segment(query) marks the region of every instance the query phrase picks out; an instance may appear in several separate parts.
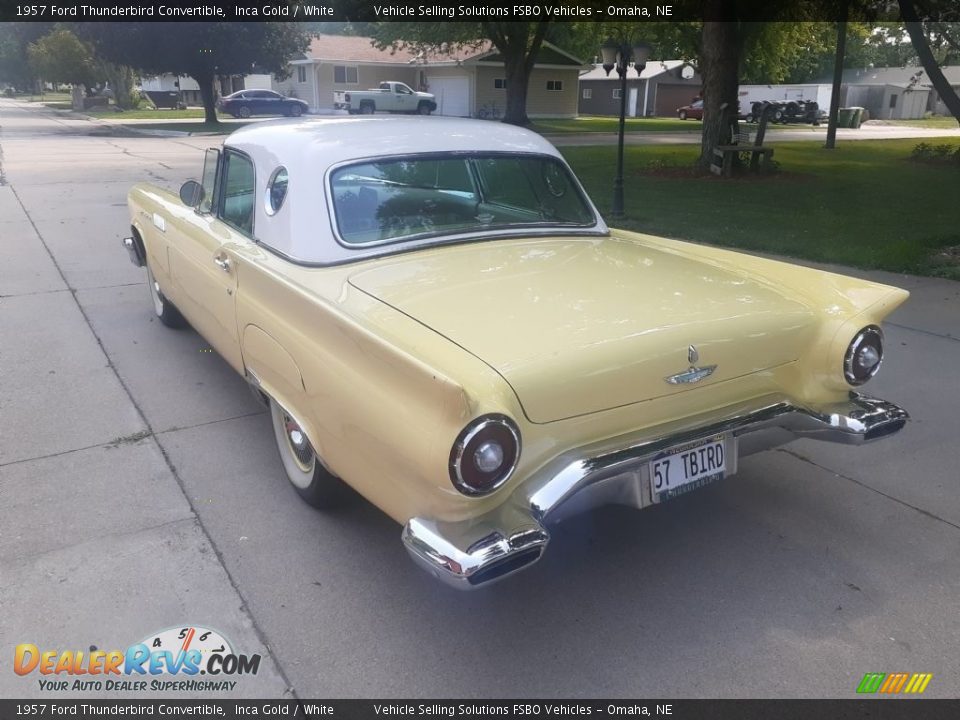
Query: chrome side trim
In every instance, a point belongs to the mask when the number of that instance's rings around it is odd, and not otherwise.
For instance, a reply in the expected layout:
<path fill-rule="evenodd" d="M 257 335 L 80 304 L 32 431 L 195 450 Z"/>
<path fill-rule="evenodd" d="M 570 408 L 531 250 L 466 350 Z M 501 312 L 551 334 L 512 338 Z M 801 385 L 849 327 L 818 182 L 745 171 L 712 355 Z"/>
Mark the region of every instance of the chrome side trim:
<path fill-rule="evenodd" d="M 801 407 L 782 400 L 761 406 L 745 404 L 734 406 L 697 425 L 674 423 L 565 452 L 520 482 L 502 504 L 479 518 L 447 523 L 416 517 L 407 522 L 401 537 L 414 560 L 446 584 L 468 590 L 504 577 L 537 562 L 550 539 L 545 525 L 564 514 L 563 508 L 574 505 L 581 511 L 611 502 L 613 497 L 634 498 L 631 504 L 641 507 L 649 505 L 647 462 L 665 449 L 723 433 L 738 439 L 742 455 L 777 446 L 795 438 L 803 437 L 854 445 L 871 442 L 901 430 L 909 418 L 907 412 L 892 403 L 851 393 L 847 401 L 818 408 Z M 749 443 L 739 440 L 751 435 L 760 442 Z M 567 504 L 576 496 L 579 502 Z"/>

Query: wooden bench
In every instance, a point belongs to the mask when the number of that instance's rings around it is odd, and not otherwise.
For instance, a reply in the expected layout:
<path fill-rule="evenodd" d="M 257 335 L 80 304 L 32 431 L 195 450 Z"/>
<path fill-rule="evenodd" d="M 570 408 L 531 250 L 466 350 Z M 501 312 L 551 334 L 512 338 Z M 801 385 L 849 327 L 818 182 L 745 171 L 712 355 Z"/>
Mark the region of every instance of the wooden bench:
<path fill-rule="evenodd" d="M 727 177 L 732 176 L 733 166 L 733 158 L 743 153 L 750 153 L 749 168 L 754 171 L 766 168 L 774 153 L 774 149 L 768 146 L 740 145 L 718 145 L 714 150 L 715 159 L 711 166 L 711 171 L 715 174 Z"/>
<path fill-rule="evenodd" d="M 730 136 L 734 144 L 715 146 L 714 151 L 714 158 L 710 168 L 713 173 L 725 177 L 732 177 L 734 161 L 741 153 L 750 155 L 749 164 L 750 170 L 755 172 L 761 169 L 767 169 L 774 153 L 774 148 L 763 145 L 766 129 L 769 119 L 767 111 L 766 107 L 759 120 L 759 127 L 754 141 L 751 145 L 749 133 L 739 131 L 739 125 L 736 119 L 732 119 Z M 721 124 L 727 117 L 727 103 L 721 106 Z"/>

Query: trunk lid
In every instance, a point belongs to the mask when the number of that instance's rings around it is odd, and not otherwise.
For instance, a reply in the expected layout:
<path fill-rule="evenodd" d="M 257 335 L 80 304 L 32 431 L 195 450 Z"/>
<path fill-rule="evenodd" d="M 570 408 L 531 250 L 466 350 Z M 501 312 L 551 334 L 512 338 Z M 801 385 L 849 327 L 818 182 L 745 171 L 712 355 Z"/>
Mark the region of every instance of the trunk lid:
<path fill-rule="evenodd" d="M 512 386 L 530 422 L 545 423 L 696 389 L 773 368 L 797 359 L 812 336 L 815 320 L 813 310 L 786 291 L 713 263 L 627 240 L 608 238 L 567 238 L 481 242 L 410 254 L 405 260 L 395 256 L 351 275 L 351 285 L 425 324 L 490 365 Z M 669 384 L 667 378 L 687 371 L 692 364 L 699 368 L 716 365 L 715 372 L 695 383 Z M 698 358 L 691 364 L 689 347 L 694 345 Z"/>

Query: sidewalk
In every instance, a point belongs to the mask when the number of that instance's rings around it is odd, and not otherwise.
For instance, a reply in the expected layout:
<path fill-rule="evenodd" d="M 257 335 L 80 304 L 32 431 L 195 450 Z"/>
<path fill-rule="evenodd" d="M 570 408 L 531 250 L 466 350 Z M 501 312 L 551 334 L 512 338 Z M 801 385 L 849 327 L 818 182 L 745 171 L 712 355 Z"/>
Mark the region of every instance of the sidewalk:
<path fill-rule="evenodd" d="M 104 176 L 81 183 L 57 184 L 51 170 L 58 176 L 77 161 L 63 162 L 68 142 L 103 143 L 107 140 L 61 136 L 66 122 L 0 101 L 0 159 L 6 184 L 0 184 L 0 448 L 0 633 L 6 660 L 0 679 L 0 698 L 57 696 L 38 687 L 39 672 L 22 678 L 10 670 L 14 645 L 28 642 L 43 650 L 123 650 L 169 627 L 212 626 L 231 641 L 236 652 L 263 655 L 259 674 L 242 678 L 228 697 L 280 697 L 288 687 L 183 489 L 151 426 L 106 352 L 79 297 L 97 288 L 131 285 L 145 294 L 143 274 L 131 265 L 119 272 L 95 260 L 86 268 L 84 254 L 95 257 L 96 236 L 109 241 L 110 254 L 123 252 L 108 226 L 124 229 L 126 208 L 106 207 L 95 199 L 108 186 Z M 62 693 L 70 698 L 137 694 L 100 692 Z"/>

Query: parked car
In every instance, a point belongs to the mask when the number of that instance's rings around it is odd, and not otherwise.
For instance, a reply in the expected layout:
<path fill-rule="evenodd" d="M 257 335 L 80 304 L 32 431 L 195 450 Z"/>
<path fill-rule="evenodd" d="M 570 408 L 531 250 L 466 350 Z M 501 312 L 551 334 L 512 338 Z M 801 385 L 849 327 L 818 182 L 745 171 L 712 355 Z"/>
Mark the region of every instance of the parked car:
<path fill-rule="evenodd" d="M 287 97 L 270 90 L 251 89 L 236 92 L 222 98 L 217 103 L 217 109 L 239 118 L 247 118 L 253 115 L 283 115 L 296 117 L 309 112 L 309 104 L 297 98 Z"/>
<path fill-rule="evenodd" d="M 611 502 L 646 508 L 737 472 L 739 457 L 801 437 L 859 446 L 901 430 L 908 414 L 894 403 L 858 394 L 880 367 L 885 349 L 880 321 L 909 296 L 898 288 L 707 246 L 609 228 L 559 152 L 541 135 L 510 125 L 445 117 L 432 121 L 374 117 L 354 120 L 280 121 L 247 126 L 207 152 L 201 182 L 187 181 L 178 196 L 151 184 L 134 185 L 128 196 L 132 233 L 123 242 L 134 264 L 145 267 L 154 313 L 168 327 L 189 322 L 249 384 L 268 408 L 284 474 L 303 499 L 320 507 L 334 505 L 345 482 L 403 526 L 402 540 L 415 562 L 456 587 L 477 587 L 527 567 L 542 557 L 558 518 Z"/>
<path fill-rule="evenodd" d="M 677 113 L 680 120 L 694 119 L 703 120 L 703 99 L 699 99 L 694 101 L 689 105 L 677 109 Z"/>
<path fill-rule="evenodd" d="M 397 113 L 414 113 L 422 115 L 430 115 L 437 107 L 434 95 L 426 92 L 416 92 L 402 82 L 389 81 L 380 83 L 379 88 L 362 91 L 335 91 L 334 96 L 334 108 L 347 110 L 351 114 L 371 114 L 382 111 Z"/>

